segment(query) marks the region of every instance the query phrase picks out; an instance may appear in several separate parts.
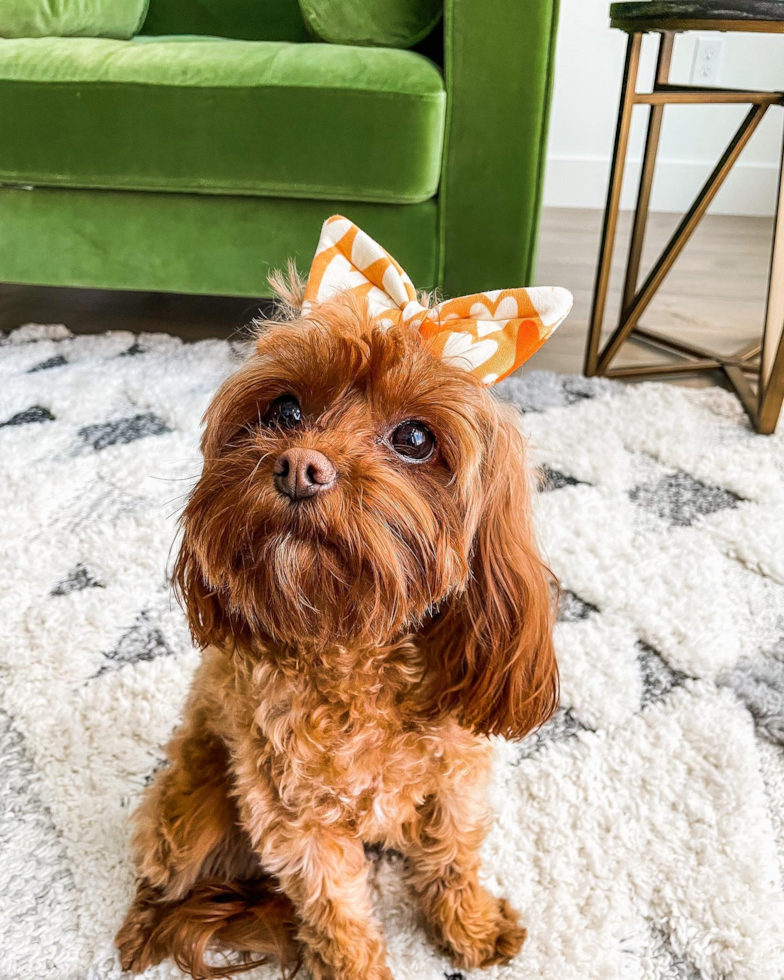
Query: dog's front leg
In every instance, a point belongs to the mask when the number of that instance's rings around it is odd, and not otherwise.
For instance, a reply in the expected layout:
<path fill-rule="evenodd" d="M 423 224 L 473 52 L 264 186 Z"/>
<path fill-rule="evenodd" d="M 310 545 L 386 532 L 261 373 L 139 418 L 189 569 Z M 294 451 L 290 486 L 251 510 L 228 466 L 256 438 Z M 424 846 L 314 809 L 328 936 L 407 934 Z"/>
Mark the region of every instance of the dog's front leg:
<path fill-rule="evenodd" d="M 272 787 L 258 784 L 241 796 L 243 821 L 253 840 L 265 870 L 276 876 L 284 892 L 294 905 L 301 923 L 298 936 L 304 947 L 304 960 L 314 980 L 394 980 L 386 964 L 386 950 L 379 928 L 374 920 L 368 876 L 369 868 L 362 843 L 345 827 L 319 820 L 311 813 L 301 814 L 283 805 Z"/>
<path fill-rule="evenodd" d="M 496 899 L 478 882 L 479 848 L 485 836 L 487 822 L 481 798 L 482 781 L 473 786 L 442 786 L 440 793 L 429 797 L 418 811 L 417 816 L 405 829 L 404 851 L 409 860 L 408 878 L 420 900 L 427 923 L 435 939 L 459 967 L 471 969 L 506 962 L 519 952 L 527 933 L 518 923 L 517 914 L 504 899 Z"/>

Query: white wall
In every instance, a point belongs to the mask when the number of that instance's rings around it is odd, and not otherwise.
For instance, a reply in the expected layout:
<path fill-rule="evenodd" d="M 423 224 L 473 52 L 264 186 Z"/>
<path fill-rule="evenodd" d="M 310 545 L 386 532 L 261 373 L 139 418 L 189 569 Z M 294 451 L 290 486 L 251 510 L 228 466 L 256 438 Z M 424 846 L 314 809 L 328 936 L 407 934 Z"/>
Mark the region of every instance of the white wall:
<path fill-rule="evenodd" d="M 561 0 L 561 15 L 556 58 L 556 79 L 552 112 L 544 203 L 549 206 L 603 208 L 617 114 L 627 35 L 609 28 L 609 0 Z M 672 106 L 666 108 L 652 203 L 654 210 L 684 211 L 717 161 L 749 106 Z M 782 109 L 772 106 L 713 205 L 714 212 L 742 214 L 771 214 L 774 206 L 782 147 Z M 784 91 L 784 35 L 726 34 L 727 44 L 720 80 L 722 86 Z M 633 124 L 622 207 L 633 207 L 644 137 L 645 107 L 637 107 Z M 671 81 L 688 84 L 697 35 L 684 33 L 676 38 Z M 653 75 L 657 36 L 644 38 L 640 81 L 649 86 Z"/>

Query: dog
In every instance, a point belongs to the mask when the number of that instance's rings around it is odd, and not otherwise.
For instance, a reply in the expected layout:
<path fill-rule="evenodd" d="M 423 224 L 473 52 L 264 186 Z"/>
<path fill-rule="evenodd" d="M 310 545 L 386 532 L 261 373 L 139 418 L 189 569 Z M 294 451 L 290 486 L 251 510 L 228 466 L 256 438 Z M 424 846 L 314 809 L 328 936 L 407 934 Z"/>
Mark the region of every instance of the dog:
<path fill-rule="evenodd" d="M 506 962 L 518 953 L 526 935 L 514 910 L 479 884 L 479 849 L 488 828 L 486 794 L 491 758 L 490 734 L 519 739 L 547 720 L 558 706 L 558 675 L 552 639 L 556 582 L 540 556 L 532 526 L 524 441 L 515 411 L 496 400 L 477 376 L 435 356 L 409 323 L 383 324 L 348 292 L 261 327 L 252 357 L 221 387 L 205 415 L 202 474 L 185 508 L 174 575 L 194 639 L 204 649 L 179 728 L 168 748 L 168 767 L 158 772 L 134 819 L 138 892 L 117 937 L 123 968 L 139 972 L 169 956 L 195 978 L 226 976 L 276 956 L 287 976 L 302 963 L 316 980 L 392 980 L 381 932 L 373 917 L 366 847 L 375 845 L 404 854 L 407 879 L 431 938 L 460 969 Z M 241 954 L 239 965 L 210 965 L 206 953 L 218 949 Z M 302 292 L 288 292 L 288 302 L 301 310 Z"/>

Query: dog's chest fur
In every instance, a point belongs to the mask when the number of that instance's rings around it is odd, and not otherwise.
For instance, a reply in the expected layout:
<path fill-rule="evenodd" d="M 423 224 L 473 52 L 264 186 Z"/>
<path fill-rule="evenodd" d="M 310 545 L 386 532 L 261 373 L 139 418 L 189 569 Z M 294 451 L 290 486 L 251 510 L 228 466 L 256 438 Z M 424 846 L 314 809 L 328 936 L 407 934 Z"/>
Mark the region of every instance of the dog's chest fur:
<path fill-rule="evenodd" d="M 478 771 L 488 767 L 489 745 L 460 727 L 452 716 L 428 717 L 424 709 L 426 699 L 422 690 L 424 672 L 419 652 L 410 642 L 395 647 L 362 655 L 339 649 L 316 655 L 263 659 L 252 668 L 238 670 L 233 682 L 241 687 L 259 767 L 271 782 L 282 803 L 293 810 L 310 813 L 318 822 L 347 824 L 367 842 L 382 841 L 391 846 L 416 811 L 445 784 L 476 783 Z"/>

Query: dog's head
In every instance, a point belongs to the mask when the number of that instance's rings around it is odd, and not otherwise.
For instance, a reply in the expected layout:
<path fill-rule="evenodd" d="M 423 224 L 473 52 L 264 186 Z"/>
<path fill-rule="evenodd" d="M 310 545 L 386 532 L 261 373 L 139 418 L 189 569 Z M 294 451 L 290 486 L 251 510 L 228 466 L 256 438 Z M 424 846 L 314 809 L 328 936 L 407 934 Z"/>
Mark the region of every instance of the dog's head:
<path fill-rule="evenodd" d="M 382 330 L 362 305 L 345 296 L 320 304 L 305 317 L 262 328 L 253 355 L 221 388 L 207 412 L 203 440 L 204 470 L 183 515 L 183 541 L 175 572 L 196 640 L 230 647 L 259 635 L 288 646 L 379 645 L 416 632 L 438 673 L 437 700 L 478 730 L 521 736 L 552 713 L 557 697 L 557 677 L 551 639 L 554 582 L 538 555 L 531 529 L 523 441 L 511 411 L 499 404 L 476 377 L 430 355 L 419 334 L 403 324 Z"/>

